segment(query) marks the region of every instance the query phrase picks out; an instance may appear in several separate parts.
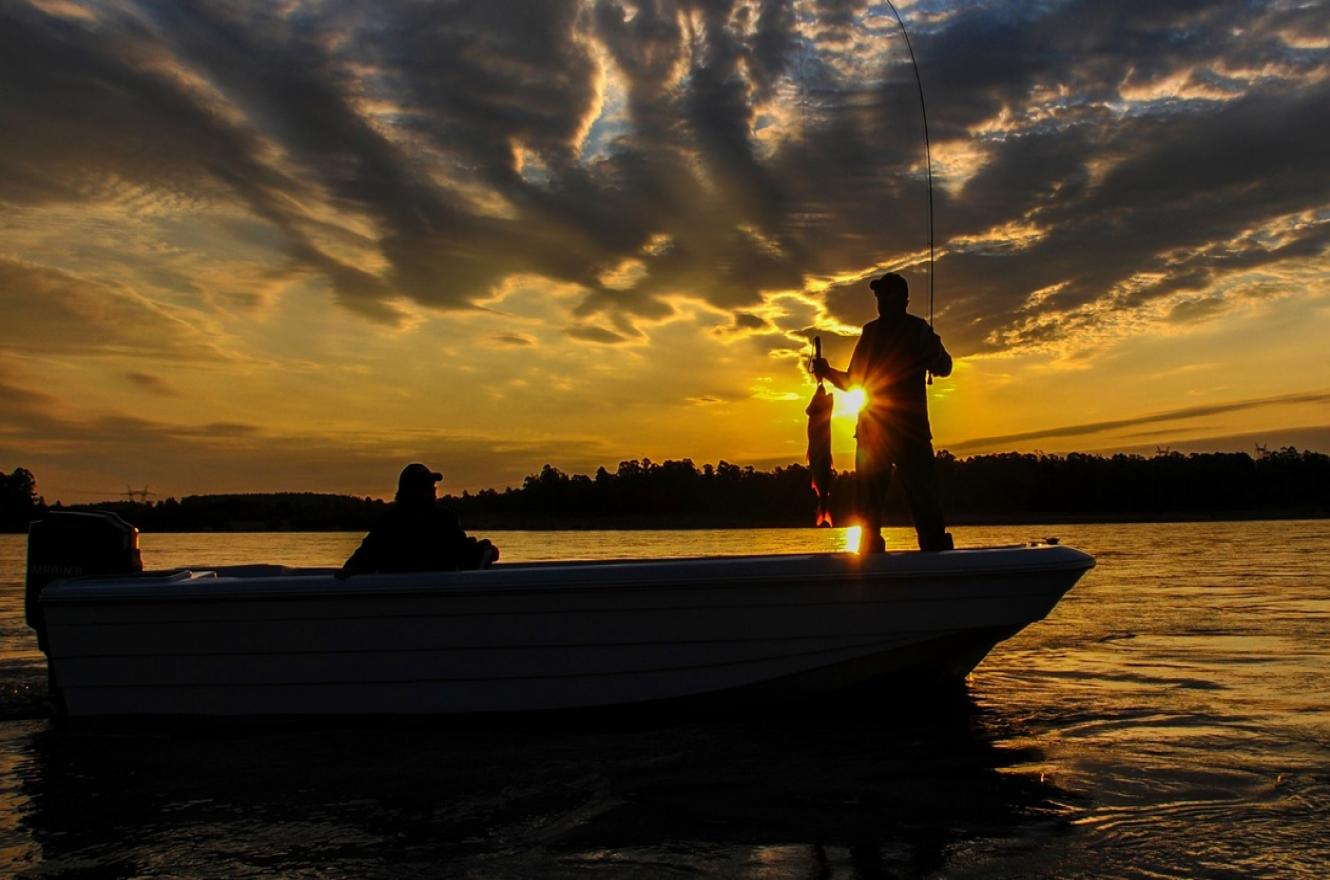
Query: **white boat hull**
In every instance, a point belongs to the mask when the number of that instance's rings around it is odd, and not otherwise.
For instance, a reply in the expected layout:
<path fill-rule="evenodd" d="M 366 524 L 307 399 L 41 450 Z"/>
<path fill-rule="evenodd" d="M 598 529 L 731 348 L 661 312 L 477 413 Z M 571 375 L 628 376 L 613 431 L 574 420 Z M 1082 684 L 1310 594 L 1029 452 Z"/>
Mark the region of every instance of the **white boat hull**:
<path fill-rule="evenodd" d="M 69 717 L 141 715 L 211 716 L 461 714 L 583 709 L 689 700 L 780 702 L 863 685 L 896 673 L 963 677 L 997 641 L 1044 617 L 1094 560 L 1070 547 L 1040 546 L 967 550 L 936 554 L 894 553 L 860 559 L 849 554 L 497 566 L 486 571 L 365 576 L 338 582 L 329 571 L 297 572 L 264 566 L 189 572 L 168 578 L 83 579 L 53 583 L 42 592 L 49 666 Z"/>

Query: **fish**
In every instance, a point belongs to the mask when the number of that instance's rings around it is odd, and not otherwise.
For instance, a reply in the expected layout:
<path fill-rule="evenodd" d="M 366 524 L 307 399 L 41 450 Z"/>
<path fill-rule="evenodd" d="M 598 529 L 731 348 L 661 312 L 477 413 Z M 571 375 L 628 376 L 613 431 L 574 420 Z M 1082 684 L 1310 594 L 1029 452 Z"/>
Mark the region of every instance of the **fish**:
<path fill-rule="evenodd" d="M 830 527 L 832 523 L 830 511 L 830 494 L 834 475 L 831 442 L 831 421 L 834 402 L 833 396 L 825 389 L 823 381 L 819 381 L 818 386 L 805 411 L 808 418 L 808 433 L 807 462 L 810 470 L 812 487 L 818 499 L 816 527 Z M 814 337 L 816 357 L 821 358 L 821 346 L 820 337 Z"/>

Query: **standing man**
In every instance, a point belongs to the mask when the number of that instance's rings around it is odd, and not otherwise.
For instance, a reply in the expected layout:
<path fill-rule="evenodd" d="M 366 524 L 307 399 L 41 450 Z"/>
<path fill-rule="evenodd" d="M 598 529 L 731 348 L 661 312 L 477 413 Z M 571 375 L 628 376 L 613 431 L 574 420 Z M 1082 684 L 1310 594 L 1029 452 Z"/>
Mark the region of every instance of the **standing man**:
<path fill-rule="evenodd" d="M 914 521 L 921 551 L 953 550 L 952 536 L 945 530 L 927 411 L 926 373 L 944 377 L 952 372 L 952 360 L 928 322 L 907 313 L 909 285 L 898 273 L 888 273 L 869 283 L 877 301 L 879 318 L 865 325 L 846 372 L 833 369 L 824 358 L 813 361 L 814 374 L 843 390 L 860 386 L 866 397 L 857 422 L 856 477 L 859 510 L 862 520 L 861 553 L 884 552 L 885 542 L 881 535 L 882 511 L 893 468 L 899 473 Z"/>

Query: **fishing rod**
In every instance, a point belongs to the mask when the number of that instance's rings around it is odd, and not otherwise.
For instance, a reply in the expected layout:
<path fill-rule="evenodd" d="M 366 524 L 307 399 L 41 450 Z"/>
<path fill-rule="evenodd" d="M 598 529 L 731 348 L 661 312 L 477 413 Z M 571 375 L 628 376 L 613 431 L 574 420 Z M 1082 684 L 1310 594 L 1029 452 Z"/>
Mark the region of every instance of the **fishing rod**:
<path fill-rule="evenodd" d="M 929 285 L 929 324 L 932 329 L 934 322 L 934 257 L 935 251 L 933 187 L 931 165 L 931 146 L 928 127 L 923 86 L 919 68 L 906 27 L 898 10 L 891 0 L 886 1 L 897 21 L 904 38 L 914 73 L 920 102 L 925 147 L 928 203 L 929 269 L 928 275 Z M 931 384 L 931 373 L 929 379 Z"/>

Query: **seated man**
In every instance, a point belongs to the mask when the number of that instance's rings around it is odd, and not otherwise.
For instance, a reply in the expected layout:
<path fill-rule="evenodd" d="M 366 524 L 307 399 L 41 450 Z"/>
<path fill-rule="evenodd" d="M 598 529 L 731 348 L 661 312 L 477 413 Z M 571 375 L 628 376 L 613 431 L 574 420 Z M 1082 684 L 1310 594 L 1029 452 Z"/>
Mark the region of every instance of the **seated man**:
<path fill-rule="evenodd" d="M 412 463 L 401 471 L 395 503 L 376 523 L 338 573 L 339 578 L 368 573 L 395 573 L 486 568 L 499 557 L 498 549 L 487 540 L 478 540 L 467 536 L 452 513 L 437 507 L 436 484 L 443 478 L 441 473 L 432 471 L 422 463 Z"/>

